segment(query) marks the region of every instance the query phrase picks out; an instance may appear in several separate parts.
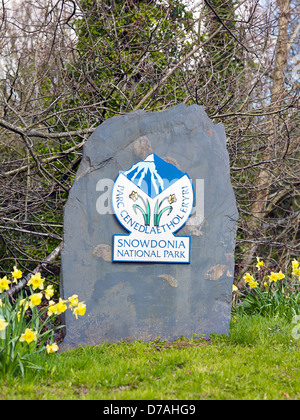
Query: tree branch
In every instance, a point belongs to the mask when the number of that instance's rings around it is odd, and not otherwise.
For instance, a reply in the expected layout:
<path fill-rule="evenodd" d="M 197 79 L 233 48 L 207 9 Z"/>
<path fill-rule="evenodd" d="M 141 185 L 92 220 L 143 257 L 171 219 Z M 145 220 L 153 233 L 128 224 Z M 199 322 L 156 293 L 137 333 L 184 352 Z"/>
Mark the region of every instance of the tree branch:
<path fill-rule="evenodd" d="M 140 101 L 134 108 L 134 112 L 135 111 L 141 108 L 141 107 L 146 101 L 160 86 L 164 84 L 164 82 L 194 54 L 208 43 L 219 33 L 222 28 L 221 24 L 214 33 L 205 41 L 201 44 L 198 45 L 183 58 L 173 67 L 169 70 L 165 76 L 157 83 L 153 86 L 150 90 Z"/>
<path fill-rule="evenodd" d="M 59 236 L 55 234 L 39 232 L 31 231 L 26 229 L 3 226 L 0 226 L 0 229 L 16 231 L 16 232 L 25 233 L 33 235 L 48 237 L 55 239 L 61 240 L 62 238 Z"/>
<path fill-rule="evenodd" d="M 71 148 L 61 152 L 53 156 L 39 160 L 41 164 L 46 164 L 50 163 L 54 161 L 79 149 L 83 146 L 86 140 L 86 139 L 80 143 Z M 35 162 L 31 162 L 31 163 L 4 173 L 1 175 L 6 176 L 10 176 L 26 171 L 29 167 L 33 167 L 35 164 Z"/>
<path fill-rule="evenodd" d="M 63 246 L 63 241 L 44 259 L 46 260 L 41 261 L 35 269 L 21 280 L 20 281 L 19 283 L 12 287 L 10 289 L 7 293 L 10 297 L 11 297 L 25 287 L 33 274 L 35 274 L 41 270 L 49 264 L 50 264 L 59 256 Z M 3 294 L 0 297 L 5 297 L 6 293 Z"/>
<path fill-rule="evenodd" d="M 227 31 L 238 43 L 239 44 L 249 53 L 251 53 L 250 52 L 246 46 L 240 42 L 237 38 L 223 21 L 215 10 L 212 6 L 208 1 L 209 0 L 204 0 L 205 4 L 209 7 L 216 17 L 217 19 L 221 24 Z M 255 52 L 254 55 L 256 56 Z"/>
<path fill-rule="evenodd" d="M 29 137 L 37 137 L 49 139 L 62 138 L 68 137 L 79 136 L 86 134 L 90 134 L 94 132 L 95 128 L 91 128 L 83 129 L 75 131 L 71 131 L 55 133 L 45 133 L 41 131 L 36 130 L 32 130 L 28 131 L 17 126 L 11 123 L 10 123 L 2 118 L 0 118 L 0 126 L 20 135 L 25 135 Z"/>

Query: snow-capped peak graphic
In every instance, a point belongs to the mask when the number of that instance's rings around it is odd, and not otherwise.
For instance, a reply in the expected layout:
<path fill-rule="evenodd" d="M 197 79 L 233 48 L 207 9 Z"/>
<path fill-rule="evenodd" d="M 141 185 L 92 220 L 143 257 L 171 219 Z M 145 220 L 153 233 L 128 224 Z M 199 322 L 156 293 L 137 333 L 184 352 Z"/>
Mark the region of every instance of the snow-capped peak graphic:
<path fill-rule="evenodd" d="M 146 159 L 135 164 L 128 170 L 122 173 L 138 187 L 146 193 L 149 197 L 154 198 L 167 188 L 180 179 L 185 174 L 173 165 L 165 161 L 155 154 L 150 154 Z"/>

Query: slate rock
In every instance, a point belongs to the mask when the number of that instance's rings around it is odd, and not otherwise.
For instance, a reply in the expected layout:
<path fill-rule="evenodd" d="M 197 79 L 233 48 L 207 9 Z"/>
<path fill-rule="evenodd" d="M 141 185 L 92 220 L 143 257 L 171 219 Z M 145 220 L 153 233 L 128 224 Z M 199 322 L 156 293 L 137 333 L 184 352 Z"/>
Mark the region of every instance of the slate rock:
<path fill-rule="evenodd" d="M 85 301 L 87 308 L 85 316 L 76 319 L 69 309 L 65 314 L 66 334 L 62 348 L 66 349 L 83 345 L 95 345 L 106 342 L 130 341 L 140 339 L 149 341 L 159 337 L 163 340 L 173 340 L 181 336 L 188 337 L 204 335 L 229 333 L 234 263 L 234 250 L 238 215 L 234 194 L 230 180 L 230 169 L 224 128 L 222 124 L 215 125 L 208 117 L 201 106 L 181 104 L 167 110 L 150 113 L 138 111 L 109 119 L 99 126 L 85 144 L 83 157 L 65 208 L 64 221 L 64 245 L 62 253 L 61 294 L 65 298 L 78 293 L 80 301 Z M 176 234 L 191 236 L 191 264 L 127 263 L 112 263 L 112 235 L 127 233 L 112 212 L 110 195 L 113 183 L 120 171 L 126 171 L 135 163 L 144 159 L 152 152 L 189 175 L 192 180 L 195 193 L 195 208 L 189 220 Z"/>

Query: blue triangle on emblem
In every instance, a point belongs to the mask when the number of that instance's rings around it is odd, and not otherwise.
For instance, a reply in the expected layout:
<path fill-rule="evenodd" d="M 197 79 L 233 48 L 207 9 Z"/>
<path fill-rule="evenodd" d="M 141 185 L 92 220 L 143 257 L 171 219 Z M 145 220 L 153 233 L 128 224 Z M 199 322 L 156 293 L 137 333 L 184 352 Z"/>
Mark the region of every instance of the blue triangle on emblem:
<path fill-rule="evenodd" d="M 123 174 L 150 197 L 154 198 L 167 188 L 180 179 L 185 174 L 173 165 L 165 161 L 155 154 L 150 154 L 146 159 L 135 164 L 128 170 L 123 172 Z"/>

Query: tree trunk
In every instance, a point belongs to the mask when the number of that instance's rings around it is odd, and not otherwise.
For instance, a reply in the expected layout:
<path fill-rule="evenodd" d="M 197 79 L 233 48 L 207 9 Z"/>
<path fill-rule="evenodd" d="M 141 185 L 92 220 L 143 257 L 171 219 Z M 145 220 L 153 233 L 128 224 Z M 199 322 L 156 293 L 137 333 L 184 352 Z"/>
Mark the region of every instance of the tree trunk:
<path fill-rule="evenodd" d="M 270 133 L 268 143 L 261 160 L 269 162 L 274 158 L 274 147 L 279 121 L 279 112 L 282 107 L 285 96 L 285 72 L 287 67 L 288 53 L 288 28 L 290 16 L 290 0 L 278 0 L 279 12 L 278 31 L 278 35 L 275 54 L 274 67 L 272 76 L 271 99 L 271 106 L 273 110 L 278 110 L 278 112 L 271 116 L 269 120 Z M 273 181 L 273 175 L 269 168 L 269 164 L 266 163 L 258 175 L 256 187 L 256 196 L 251 205 L 251 217 L 247 226 L 250 237 L 254 240 L 262 228 L 263 222 L 268 213 L 267 204 L 271 186 Z M 243 275 L 251 263 L 259 243 L 254 242 L 247 251 L 241 264 L 240 274 Z"/>

